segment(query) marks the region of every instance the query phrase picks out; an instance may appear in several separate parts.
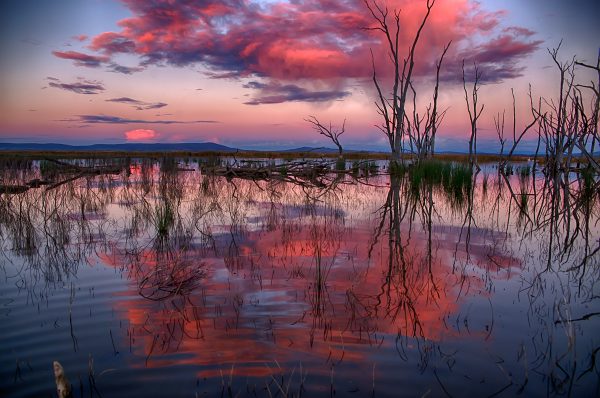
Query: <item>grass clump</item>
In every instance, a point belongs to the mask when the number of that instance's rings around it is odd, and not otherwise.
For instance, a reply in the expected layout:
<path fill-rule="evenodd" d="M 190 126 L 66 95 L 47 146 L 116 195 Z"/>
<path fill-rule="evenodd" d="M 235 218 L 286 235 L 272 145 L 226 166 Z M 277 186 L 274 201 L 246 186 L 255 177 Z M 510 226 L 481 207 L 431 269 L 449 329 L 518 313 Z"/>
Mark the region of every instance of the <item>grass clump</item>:
<path fill-rule="evenodd" d="M 514 170 L 512 165 L 510 164 L 506 164 L 502 167 L 501 171 L 505 176 L 509 176 L 514 174 Z"/>
<path fill-rule="evenodd" d="M 404 176 L 408 170 L 408 166 L 404 163 L 391 160 L 389 164 L 388 169 L 390 175 L 397 176 Z"/>
<path fill-rule="evenodd" d="M 595 191 L 595 186 L 594 171 L 591 167 L 587 167 L 582 169 L 579 176 L 581 182 L 582 188 L 582 194 L 585 199 L 589 199 L 593 198 Z"/>
<path fill-rule="evenodd" d="M 64 168 L 55 163 L 44 159 L 39 162 L 39 166 L 41 177 L 47 179 L 52 179 Z"/>
<path fill-rule="evenodd" d="M 530 166 L 528 165 L 519 168 L 519 174 L 522 178 L 529 177 L 531 174 L 532 170 Z"/>
<path fill-rule="evenodd" d="M 362 161 L 354 160 L 351 165 L 350 170 L 353 176 L 357 177 L 361 174 L 363 177 L 367 177 L 378 174 L 379 167 L 375 161 L 371 160 L 366 160 Z M 390 171 L 390 174 L 394 175 L 395 174 Z M 391 164 L 390 162 L 390 167 L 392 167 Z"/>
<path fill-rule="evenodd" d="M 428 186 L 441 187 L 451 198 L 462 201 L 465 194 L 469 192 L 472 186 L 473 171 L 469 165 L 461 163 L 445 162 L 437 160 L 427 160 L 414 164 L 409 170 L 409 179 L 411 187 L 414 192 L 418 192 L 422 186 Z"/>
<path fill-rule="evenodd" d="M 199 166 L 210 169 L 211 168 L 222 167 L 224 162 L 221 156 L 215 155 L 210 155 L 202 158 L 198 158 L 197 162 L 198 162 Z"/>
<path fill-rule="evenodd" d="M 375 161 L 369 161 L 363 163 L 362 167 L 363 173 L 367 176 L 372 175 L 377 173 L 379 167 Z"/>
<path fill-rule="evenodd" d="M 176 158 L 168 157 L 164 157 L 159 160 L 160 168 L 161 172 L 172 172 L 177 170 L 179 166 L 178 162 Z"/>
<path fill-rule="evenodd" d="M 520 196 L 520 208 L 522 212 L 526 212 L 528 205 L 528 196 L 526 192 L 525 191 L 521 191 Z"/>
<path fill-rule="evenodd" d="M 167 236 L 169 233 L 169 231 L 173 225 L 175 220 L 175 216 L 170 202 L 165 201 L 163 205 L 157 206 L 155 210 L 155 223 L 156 231 L 157 235 L 162 236 Z"/>

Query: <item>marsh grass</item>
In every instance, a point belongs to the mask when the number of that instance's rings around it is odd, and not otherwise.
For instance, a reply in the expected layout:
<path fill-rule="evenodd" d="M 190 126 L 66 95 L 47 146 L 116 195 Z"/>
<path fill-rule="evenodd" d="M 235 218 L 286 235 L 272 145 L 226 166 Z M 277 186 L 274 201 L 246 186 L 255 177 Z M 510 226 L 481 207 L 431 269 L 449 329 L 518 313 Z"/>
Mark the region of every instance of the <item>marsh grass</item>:
<path fill-rule="evenodd" d="M 355 177 L 363 176 L 366 177 L 372 176 L 377 174 L 379 170 L 379 166 L 375 160 L 364 160 L 362 161 L 358 160 L 354 160 L 351 165 L 350 170 L 351 174 Z"/>
<path fill-rule="evenodd" d="M 0 197 L 0 227 L 4 228 L 3 233 L 16 255 L 33 257 L 34 253 L 40 253 L 39 262 L 45 267 L 72 259 L 73 264 L 87 263 L 86 256 L 93 260 L 96 252 L 103 252 L 132 280 L 127 282 L 144 300 L 161 301 L 153 306 L 137 298 L 128 302 L 135 306 L 126 308 L 128 313 L 135 313 L 131 309 L 144 310 L 146 320 L 130 318 L 131 333 L 127 327 L 130 345 L 129 354 L 119 347 L 118 334 L 112 335 L 117 330 L 115 322 L 106 325 L 106 337 L 101 347 L 116 355 L 120 349 L 119 359 L 153 368 L 182 357 L 193 356 L 198 349 L 195 340 L 206 341 L 207 355 L 203 350 L 201 355 L 210 359 L 211 345 L 228 348 L 232 343 L 232 351 L 246 353 L 245 349 L 240 350 L 236 340 L 246 333 L 259 342 L 260 347 L 269 347 L 269 358 L 277 358 L 283 352 L 283 368 L 265 363 L 266 376 L 248 377 L 244 372 L 245 361 L 237 374 L 226 356 L 222 364 L 210 362 L 210 366 L 230 374 L 220 378 L 222 387 L 211 390 L 219 381 L 217 377 L 207 378 L 201 387 L 210 389 L 203 396 L 215 396 L 221 388 L 221 396 L 316 396 L 324 391 L 339 396 L 375 396 L 375 362 L 373 366 L 372 389 L 363 382 L 370 377 L 369 372 L 362 372 L 361 392 L 353 385 L 349 391 L 348 374 L 339 363 L 347 364 L 368 348 L 381 350 L 383 359 L 388 347 L 393 347 L 394 334 L 414 337 L 396 338 L 396 347 L 401 360 L 412 366 L 412 360 L 421 354 L 418 365 L 422 377 L 431 377 L 429 370 L 437 366 L 455 358 L 438 358 L 437 352 L 449 352 L 450 346 L 430 341 L 426 335 L 417 331 L 421 326 L 417 311 L 440 307 L 446 302 L 438 297 L 453 296 L 457 285 L 446 267 L 439 271 L 435 268 L 439 258 L 440 266 L 450 264 L 445 255 L 453 256 L 443 248 L 438 253 L 436 245 L 447 241 L 445 235 L 455 238 L 447 224 L 455 224 L 463 218 L 462 213 L 446 213 L 444 192 L 449 193 L 453 203 L 462 205 L 475 197 L 474 219 L 480 228 L 473 227 L 473 235 L 479 239 L 471 243 L 464 237 L 465 251 L 473 244 L 475 249 L 488 256 L 473 258 L 490 268 L 504 254 L 513 257 L 501 248 L 504 241 L 503 231 L 514 232 L 516 238 L 521 231 L 513 229 L 513 217 L 509 217 L 504 225 L 487 217 L 491 201 L 497 196 L 499 209 L 519 203 L 523 214 L 521 226 L 526 229 L 528 212 L 533 217 L 536 213 L 536 201 L 543 201 L 542 193 L 527 193 L 528 185 L 522 185 L 512 200 L 513 191 L 506 189 L 500 191 L 499 184 L 510 183 L 509 179 L 498 179 L 497 187 L 492 173 L 489 185 L 490 192 L 488 199 L 472 194 L 476 179 L 469 165 L 444 162 L 437 160 L 396 166 L 403 178 L 390 179 L 389 194 L 384 184 L 388 180 L 384 176 L 370 184 L 343 185 L 341 189 L 329 193 L 317 201 L 307 194 L 303 186 L 287 183 L 245 180 L 228 183 L 225 178 L 208 174 L 166 172 L 155 159 L 136 160 L 132 168 L 131 182 L 125 181 L 120 185 L 111 185 L 109 179 L 102 176 L 89 177 L 95 184 L 88 185 L 69 183 L 43 194 L 41 190 L 31 190 L 20 196 Z M 359 251 L 358 239 L 363 239 L 364 235 L 358 235 L 353 224 L 369 219 L 369 227 L 380 224 L 373 216 L 373 209 L 378 208 L 384 199 L 388 210 L 382 216 L 381 252 L 362 256 Z M 580 174 L 579 187 L 597 198 L 598 178 L 589 170 Z M 97 214 L 108 213 L 105 207 L 113 203 L 128 203 L 105 221 L 82 217 L 77 219 L 71 217 L 81 212 Z M 538 360 L 540 369 L 547 367 L 559 375 L 559 366 L 567 368 L 569 357 L 547 356 Z M 486 338 L 495 335 L 491 290 L 496 289 L 489 270 L 484 281 L 490 291 L 481 297 L 490 297 L 491 325 Z M 530 307 L 537 314 L 547 310 L 544 294 L 552 294 L 551 289 L 533 288 L 531 292 L 538 295 L 535 300 L 540 309 Z M 377 387 L 385 396 L 390 394 L 388 382 L 396 380 L 395 374 L 384 369 L 380 371 L 383 382 Z M 290 355 L 297 355 L 309 359 L 310 380 L 301 366 L 291 369 Z M 467 321 L 469 315 L 463 316 L 466 331 L 458 332 L 459 315 L 452 309 L 439 314 L 443 320 L 456 314 L 456 332 L 462 336 L 471 335 Z M 514 370 L 521 369 L 519 361 L 501 359 L 508 370 L 515 374 L 515 387 L 522 378 Z M 540 383 L 532 377 L 526 391 L 527 373 L 520 391 L 508 390 L 505 393 L 531 393 Z M 74 317 L 72 323 L 83 348 L 89 343 L 82 332 L 82 323 Z M 82 235 L 81 231 L 97 231 L 98 240 L 81 242 L 73 238 Z M 358 161 L 351 163 L 361 175 L 376 163 L 371 161 Z M 497 387 L 493 383 L 489 388 L 477 378 L 479 395 L 490 395 Z M 472 315 L 470 328 L 482 327 L 489 317 Z M 413 186 L 421 201 L 404 200 L 405 189 L 410 191 Z M 259 368 L 262 355 L 249 356 L 248 368 Z M 586 383 L 595 376 L 591 366 L 589 371 L 585 370 L 578 376 Z M 471 367 L 470 359 L 457 356 L 458 366 Z M 158 370 L 167 372 L 174 368 L 186 370 L 186 362 Z M 95 387 L 93 364 L 90 360 L 90 391 Z M 471 222 L 466 220 L 461 233 L 467 236 L 471 233 Z M 554 330 L 553 318 L 546 319 L 544 314 L 539 320 Z M 581 280 L 594 282 L 595 266 L 592 278 L 582 266 L 581 272 L 586 278 Z M 102 387 L 102 373 L 98 372 L 98 388 L 113 388 L 111 382 Z M 540 223 L 546 223 L 547 217 L 543 210 L 549 206 L 541 205 Z M 319 365 L 324 361 L 332 377 L 323 376 L 323 370 Z M 467 303 L 470 295 L 459 293 L 456 300 Z M 275 297 L 263 304 L 251 297 Z M 121 242 L 121 224 L 130 236 Z M 316 341 L 308 354 L 303 353 L 310 340 L 311 346 L 315 335 Z M 212 276 L 227 275 L 227 285 Z M 553 373 L 549 375 L 538 372 L 544 381 L 551 377 L 559 378 Z M 530 365 L 525 354 L 519 354 L 525 367 Z M 549 340 L 546 350 L 551 352 L 557 345 Z M 263 336 L 272 336 L 273 345 L 267 345 Z M 570 317 L 563 317 L 559 321 L 570 324 L 574 320 Z M 528 263 L 523 262 L 528 267 L 534 267 L 538 262 L 537 258 Z M 447 375 L 442 380 L 450 385 L 455 382 Z M 254 244 L 254 239 L 264 239 L 264 246 Z M 192 231 L 188 241 L 181 237 L 187 231 Z M 420 299 L 431 303 L 431 307 L 422 307 Z M 279 294 L 286 289 L 296 295 L 294 300 L 290 294 Z M 517 337 L 515 344 L 521 343 L 522 351 L 528 349 Z M 577 233 L 593 236 L 594 230 L 585 233 L 583 229 Z M 430 243 L 423 239 L 428 227 Z M 539 235 L 550 229 L 542 224 Z M 218 231 L 219 224 L 225 225 L 229 230 Z M 284 315 L 272 310 L 285 307 Z M 442 391 L 438 388 L 433 390 L 433 395 L 441 395 Z M 256 213 L 260 216 L 256 222 L 249 221 Z M 497 358 L 488 364 L 497 369 Z M 211 259 L 223 257 L 223 265 Z M 486 188 L 488 175 L 483 174 L 483 183 Z M 577 195 L 566 195 L 567 200 L 574 200 Z M 412 213 L 414 220 L 422 219 L 422 226 L 410 218 Z M 538 339 L 546 339 L 545 328 Z M 429 327 L 428 321 L 424 318 L 422 327 Z M 477 366 L 486 363 L 475 358 Z M 294 163 L 288 162 L 290 169 L 292 175 Z M 405 219 L 401 212 L 406 203 Z M 20 378 L 19 360 L 17 360 L 17 370 Z M 561 232 L 559 223 L 556 231 L 549 234 Z M 578 205 L 572 205 L 573 209 L 583 209 Z M 309 230 L 313 239 L 306 239 Z M 476 330 L 479 345 L 480 329 Z M 473 279 L 478 285 L 478 276 L 474 275 Z M 443 278 L 450 280 L 448 284 L 443 284 Z M 597 356 L 594 350 L 591 364 Z M 203 257 L 209 259 L 206 264 L 202 262 Z M 532 231 L 537 227 L 532 223 L 530 227 Z M 539 242 L 547 242 L 542 235 Z M 465 280 L 472 277 L 465 272 Z M 583 285 L 583 290 L 594 290 Z M 380 238 L 368 237 L 375 242 Z M 394 315 L 400 311 L 407 315 Z M 583 320 L 576 325 L 585 326 Z M 152 366 L 148 366 L 150 360 L 155 361 Z M 380 332 L 385 334 L 385 344 Z M 459 253 L 458 244 L 454 257 Z M 521 170 L 517 168 L 517 175 L 521 175 Z M 571 264 L 565 256 L 565 264 Z M 205 340 L 203 327 L 207 330 Z M 580 241 L 583 235 L 576 235 Z M 540 277 L 540 284 L 546 281 Z M 576 347 L 574 341 L 569 347 Z M 434 386 L 436 379 L 430 379 Z M 272 307 L 277 303 L 282 307 Z M 439 384 L 445 389 L 438 377 Z M 409 245 L 409 241 L 418 243 Z M 315 256 L 310 260 L 311 252 Z M 101 328 L 105 324 L 97 323 Z M 582 362 L 589 359 L 584 356 Z M 76 254 L 85 249 L 83 254 Z M 590 257 L 592 263 L 596 258 Z M 288 330 L 293 332 L 286 336 Z"/>
<path fill-rule="evenodd" d="M 504 175 L 509 176 L 514 174 L 514 169 L 512 165 L 510 164 L 505 164 L 501 171 Z"/>
<path fill-rule="evenodd" d="M 37 151 L 0 151 L 0 158 L 13 160 L 51 158 L 58 159 L 112 159 L 126 157 L 152 159 L 160 159 L 165 157 L 182 158 L 200 158 L 204 161 L 211 158 L 216 160 L 231 156 L 234 152 L 226 151 L 202 151 L 196 152 L 182 151 L 160 152 L 149 152 L 139 151 L 135 152 L 121 151 Z M 336 158 L 340 155 L 336 152 L 302 151 L 254 151 L 240 150 L 234 153 L 238 158 L 255 158 L 286 159 L 290 160 L 314 158 Z M 390 160 L 391 154 L 385 152 L 349 151 L 344 153 L 344 158 L 348 160 L 362 160 L 367 159 Z M 434 159 L 442 161 L 460 162 L 468 163 L 468 154 L 452 153 L 439 153 L 434 155 Z M 478 163 L 496 163 L 505 157 L 495 154 L 478 154 Z M 518 155 L 512 155 L 512 161 L 526 161 L 528 156 Z M 404 154 L 407 160 L 413 159 L 412 154 Z M 574 159 L 581 159 L 575 155 Z"/>
<path fill-rule="evenodd" d="M 216 154 L 211 154 L 209 155 L 204 157 L 198 158 L 197 162 L 201 168 L 205 168 L 209 169 L 218 167 L 222 167 L 224 164 L 222 157 Z"/>
<path fill-rule="evenodd" d="M 39 163 L 39 167 L 40 173 L 43 178 L 54 178 L 61 171 L 61 167 L 55 163 L 47 160 L 41 160 Z"/>
<path fill-rule="evenodd" d="M 377 174 L 379 167 L 375 161 L 370 160 L 364 163 L 362 168 L 365 175 L 366 176 L 373 175 Z"/>
<path fill-rule="evenodd" d="M 163 206 L 156 206 L 155 215 L 155 222 L 156 232 L 158 236 L 167 236 L 175 220 L 173 210 L 169 201 L 165 201 Z"/>
<path fill-rule="evenodd" d="M 33 162 L 31 159 L 23 158 L 0 158 L 0 170 L 4 171 L 9 170 L 32 170 L 33 166 Z"/>
<path fill-rule="evenodd" d="M 169 172 L 176 171 L 178 167 L 178 161 L 176 158 L 168 157 L 164 157 L 160 159 L 160 170 L 163 172 Z"/>
<path fill-rule="evenodd" d="M 523 166 L 518 169 L 519 175 L 523 178 L 525 178 L 531 176 L 532 169 L 531 168 L 528 164 L 527 166 Z"/>
<path fill-rule="evenodd" d="M 584 199 L 588 200 L 592 198 L 596 192 L 596 185 L 594 175 L 594 171 L 591 167 L 587 167 L 582 169 L 579 176 L 582 184 L 582 188 L 581 192 Z"/>
<path fill-rule="evenodd" d="M 488 186 L 489 174 L 485 173 L 483 174 L 482 183 L 482 189 L 485 195 L 486 191 L 487 193 Z"/>
<path fill-rule="evenodd" d="M 413 193 L 417 194 L 422 187 L 427 186 L 440 187 L 447 195 L 450 199 L 462 202 L 465 196 L 471 189 L 473 182 L 473 173 L 471 168 L 468 164 L 441 161 L 435 160 L 427 160 L 411 165 L 408 169 L 408 176 Z"/>
<path fill-rule="evenodd" d="M 388 171 L 390 175 L 399 177 L 403 176 L 407 173 L 409 168 L 407 164 L 405 163 L 394 162 L 390 162 L 388 167 Z"/>
<path fill-rule="evenodd" d="M 520 201 L 519 199 L 520 205 L 520 211 L 523 213 L 527 213 L 528 205 L 528 194 L 523 189 L 520 194 Z"/>

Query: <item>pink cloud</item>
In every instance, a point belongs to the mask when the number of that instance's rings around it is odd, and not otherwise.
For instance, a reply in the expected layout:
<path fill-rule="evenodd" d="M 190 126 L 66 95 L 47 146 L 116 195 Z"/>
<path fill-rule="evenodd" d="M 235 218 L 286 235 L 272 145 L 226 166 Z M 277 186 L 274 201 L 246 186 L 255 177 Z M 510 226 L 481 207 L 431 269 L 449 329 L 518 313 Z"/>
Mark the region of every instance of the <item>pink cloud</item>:
<path fill-rule="evenodd" d="M 260 77 L 269 87 L 293 83 L 302 90 L 320 92 L 343 91 L 346 79 L 367 79 L 371 74 L 370 49 L 374 52 L 379 75 L 383 77 L 390 74 L 387 49 L 380 32 L 362 29 L 376 25 L 362 0 L 298 0 L 293 2 L 281 1 L 265 5 L 239 0 L 208 0 L 200 2 L 189 0 L 122 0 L 132 13 L 131 17 L 119 21 L 120 31 L 102 33 L 92 38 L 89 48 L 104 55 L 96 56 L 72 52 L 68 54 L 55 52 L 56 56 L 72 59 L 84 66 L 93 66 L 111 56 L 124 53 L 138 56 L 143 66 L 155 64 L 182 66 L 204 64 L 212 77 Z M 474 60 L 481 58 L 489 82 L 519 76 L 523 70 L 517 63 L 538 48 L 540 43 L 529 39 L 533 32 L 519 27 L 505 27 L 506 11 L 486 11 L 479 2 L 467 0 L 444 0 L 436 3 L 417 50 L 416 76 L 430 76 L 444 45 L 451 39 L 454 43 L 446 57 L 450 73 L 456 72 L 463 59 Z M 401 10 L 400 49 L 407 49 L 426 9 L 423 0 L 380 0 L 382 5 Z M 309 93 L 306 98 L 316 98 Z"/>
<path fill-rule="evenodd" d="M 131 52 L 135 51 L 135 43 L 127 38 L 119 34 L 112 32 L 104 32 L 94 37 L 91 44 L 89 48 L 96 51 L 102 51 L 109 54 L 118 53 L 124 53 Z"/>
<path fill-rule="evenodd" d="M 152 140 L 158 137 L 156 131 L 149 129 L 136 129 L 125 132 L 125 138 L 129 141 L 137 141 Z"/>
<path fill-rule="evenodd" d="M 88 38 L 88 36 L 84 34 L 79 34 L 81 35 L 76 35 L 72 37 L 73 39 L 78 41 L 81 42 L 86 41 Z"/>
<path fill-rule="evenodd" d="M 64 52 L 60 51 L 53 51 L 52 54 L 57 57 L 64 59 L 73 60 L 77 66 L 95 67 L 99 67 L 103 63 L 108 61 L 110 57 L 104 56 L 90 55 L 75 51 L 68 51 Z"/>

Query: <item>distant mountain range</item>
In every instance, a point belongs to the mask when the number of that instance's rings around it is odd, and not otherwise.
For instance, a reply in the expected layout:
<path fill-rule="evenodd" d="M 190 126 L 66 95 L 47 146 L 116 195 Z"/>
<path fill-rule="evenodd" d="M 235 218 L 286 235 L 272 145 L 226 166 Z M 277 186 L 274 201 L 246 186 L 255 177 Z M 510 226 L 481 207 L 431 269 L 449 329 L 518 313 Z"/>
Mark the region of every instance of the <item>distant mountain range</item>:
<path fill-rule="evenodd" d="M 133 143 L 111 144 L 72 145 L 53 143 L 0 143 L 0 150 L 9 151 L 120 151 L 143 152 L 189 151 L 194 152 L 212 151 L 227 152 L 234 152 L 238 149 L 210 142 L 202 143 Z"/>
<path fill-rule="evenodd" d="M 210 142 L 196 143 L 131 143 L 109 144 L 73 145 L 54 143 L 0 143 L 0 151 L 62 151 L 66 152 L 89 151 L 141 152 L 235 152 L 239 150 L 244 150 Z M 312 147 L 304 146 L 298 148 L 275 150 L 252 150 L 259 152 L 308 152 L 329 154 L 332 153 L 337 153 L 337 149 L 325 147 Z M 465 152 L 453 151 L 438 151 L 437 154 L 465 154 Z M 488 152 L 479 152 L 480 155 L 489 154 L 494 155 L 498 153 Z M 343 150 L 347 153 L 355 153 L 361 151 L 353 150 Z M 600 151 L 595 151 L 593 157 L 600 157 Z M 373 153 L 387 153 L 384 151 L 365 151 Z M 533 156 L 533 154 L 523 154 L 519 153 L 519 155 L 526 156 Z"/>
<path fill-rule="evenodd" d="M 280 150 L 280 152 L 307 152 L 328 153 L 337 153 L 338 151 L 337 149 L 324 147 L 309 147 L 306 146 L 302 147 L 284 150 Z M 357 152 L 354 150 L 343 150 L 346 152 Z"/>
<path fill-rule="evenodd" d="M 234 148 L 210 142 L 196 143 L 191 143 L 132 143 L 110 144 L 76 145 L 72 145 L 53 143 L 0 143 L 0 151 L 102 151 L 118 151 L 141 152 L 169 152 L 178 151 L 201 152 L 209 151 L 224 152 L 233 152 L 244 149 Z M 328 153 L 337 153 L 337 149 L 322 147 L 311 147 L 306 146 L 291 149 L 277 150 L 272 150 L 271 152 L 305 152 Z M 345 152 L 355 152 L 357 151 L 349 150 Z M 264 152 L 270 152 L 265 150 Z"/>

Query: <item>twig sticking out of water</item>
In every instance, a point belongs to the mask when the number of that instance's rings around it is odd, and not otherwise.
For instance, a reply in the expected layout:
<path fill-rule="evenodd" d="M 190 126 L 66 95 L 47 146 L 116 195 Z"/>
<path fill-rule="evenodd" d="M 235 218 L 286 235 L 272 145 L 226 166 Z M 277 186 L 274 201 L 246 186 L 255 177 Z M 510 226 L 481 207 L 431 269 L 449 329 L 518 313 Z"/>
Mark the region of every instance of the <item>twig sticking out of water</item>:
<path fill-rule="evenodd" d="M 58 361 L 53 361 L 53 368 L 57 390 L 58 397 L 63 398 L 72 397 L 71 386 L 65 374 L 64 369 Z"/>

